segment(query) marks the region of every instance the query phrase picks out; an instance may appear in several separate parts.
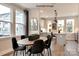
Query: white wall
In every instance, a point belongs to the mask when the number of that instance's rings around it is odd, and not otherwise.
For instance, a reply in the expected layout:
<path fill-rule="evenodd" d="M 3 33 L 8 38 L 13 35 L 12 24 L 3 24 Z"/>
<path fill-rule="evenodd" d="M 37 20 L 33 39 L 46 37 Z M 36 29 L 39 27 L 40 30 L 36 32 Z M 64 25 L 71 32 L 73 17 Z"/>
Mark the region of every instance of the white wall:
<path fill-rule="evenodd" d="M 72 5 L 68 6 L 69 5 L 65 6 L 66 7 L 62 6 L 60 7 L 59 5 L 57 9 L 59 17 L 60 16 L 74 16 L 79 14 L 79 5 L 74 5 L 70 6 Z M 0 52 L 7 50 L 12 49 L 11 41 L 11 37 L 6 37 L 8 38 L 0 38 Z M 32 9 L 28 11 L 30 11 L 29 18 L 30 21 L 32 18 L 37 18 L 38 22 L 39 22 L 40 22 L 40 17 L 43 16 L 41 17 L 45 16 L 44 17 L 47 15 L 49 16 L 47 17 L 52 17 L 54 15 L 50 14 L 54 12 L 43 13 L 41 16 L 39 13 L 39 9 Z M 79 30 L 79 16 L 77 17 L 75 17 L 75 30 L 76 32 L 78 28 Z M 11 4 L 4 4 L 2 5 L 10 6 L 10 7 L 15 9 L 13 10 L 18 9 L 23 9 L 17 6 L 15 6 Z M 39 27 L 39 23 L 38 24 L 38 30 L 36 31 L 29 31 L 29 34 L 39 33 L 40 28 Z M 19 36 L 18 38 L 20 38 Z M 5 53 L 6 53 L 6 52 L 5 51 Z"/>
<path fill-rule="evenodd" d="M 40 22 L 39 17 L 39 9 L 31 9 L 33 10 L 29 10 L 29 21 L 30 23 L 31 19 L 36 18 L 38 21 L 38 30 L 35 31 L 29 30 L 29 35 L 32 34 L 37 34 L 38 33 L 39 35 L 39 20 Z M 30 30 L 30 25 L 29 28 Z"/>
<path fill-rule="evenodd" d="M 12 44 L 12 37 L 1 37 L 0 40 L 0 55 L 3 55 L 11 51 L 13 51 Z M 16 39 L 19 40 L 20 38 L 20 36 L 16 36 Z"/>
<path fill-rule="evenodd" d="M 59 16 L 62 20 L 62 18 L 66 20 L 66 18 L 70 17 L 74 18 L 74 23 L 75 21 L 74 26 L 74 32 L 77 32 L 79 28 L 78 24 L 79 26 L 79 15 L 78 17 L 79 13 L 79 4 L 61 4 L 57 5 L 55 7 L 51 8 L 35 8 L 30 10 L 30 21 L 32 17 L 33 18 L 34 17 L 38 19 L 38 21 L 42 20 L 40 18 L 42 17 L 47 18 L 46 21 L 49 17 L 49 19 L 53 20 L 54 15 L 55 17 L 54 10 L 56 9 L 58 14 L 58 18 Z M 30 33 L 39 33 L 39 29 L 36 31 L 30 31 Z M 43 12 L 41 13 L 38 11 L 43 10 Z M 66 27 L 66 26 L 67 25 L 63 26 Z M 63 30 L 66 31 L 66 29 Z M 40 21 L 40 23 L 41 23 L 41 22 Z M 39 26 L 39 25 L 38 24 L 38 26 Z"/>

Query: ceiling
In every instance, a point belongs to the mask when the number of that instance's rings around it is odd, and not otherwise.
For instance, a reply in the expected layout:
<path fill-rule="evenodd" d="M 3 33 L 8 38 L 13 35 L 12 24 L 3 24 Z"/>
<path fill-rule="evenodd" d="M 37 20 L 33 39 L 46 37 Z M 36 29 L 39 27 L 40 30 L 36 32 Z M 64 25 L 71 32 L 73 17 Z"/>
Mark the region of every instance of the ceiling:
<path fill-rule="evenodd" d="M 49 8 L 47 7 L 47 8 L 41 8 L 45 12 L 41 14 L 42 17 L 52 17 L 54 15 L 54 12 L 52 11 L 56 9 L 57 10 L 58 15 L 60 17 L 60 16 L 74 16 L 74 15 L 78 15 L 79 14 L 79 4 L 78 3 L 16 3 L 16 5 L 20 6 L 26 9 L 27 8 L 27 9 L 31 9 L 32 11 L 33 9 L 38 9 L 38 7 L 37 6 L 42 6 L 45 7 L 45 6 L 54 6 Z M 52 9 L 54 9 L 52 10 Z"/>
<path fill-rule="evenodd" d="M 53 5 L 55 4 L 53 3 L 17 3 L 15 4 L 24 8 L 35 8 L 39 5 L 50 5 L 48 6 Z"/>
<path fill-rule="evenodd" d="M 67 7 L 65 6 L 69 7 L 67 6 L 73 6 L 73 5 L 77 6 L 79 4 L 77 3 L 17 3 L 15 4 L 24 8 L 36 8 L 36 6 L 41 5 L 53 6 L 52 5 L 55 7 Z"/>

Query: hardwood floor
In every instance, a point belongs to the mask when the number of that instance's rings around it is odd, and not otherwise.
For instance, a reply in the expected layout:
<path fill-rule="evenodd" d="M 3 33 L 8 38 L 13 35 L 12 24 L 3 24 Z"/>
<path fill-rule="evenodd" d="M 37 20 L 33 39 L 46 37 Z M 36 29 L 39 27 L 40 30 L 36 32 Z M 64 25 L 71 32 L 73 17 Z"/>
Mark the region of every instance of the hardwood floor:
<path fill-rule="evenodd" d="M 61 46 L 61 45 L 57 43 L 57 44 L 54 45 L 54 51 L 52 51 L 53 55 L 56 56 L 63 56 L 64 54 L 64 46 Z"/>
<path fill-rule="evenodd" d="M 68 41 L 66 45 L 67 46 L 63 46 L 58 43 L 55 43 L 55 41 L 52 41 L 51 46 L 51 50 L 52 56 L 78 56 L 79 54 L 77 54 L 77 49 L 76 51 L 77 45 L 75 41 Z M 6 56 L 13 56 L 13 51 L 12 53 L 6 54 Z M 48 56 L 47 51 L 44 52 L 47 52 L 43 55 Z M 22 56 L 23 55 L 19 53 L 18 56 Z M 27 54 L 26 56 L 28 56 Z"/>
<path fill-rule="evenodd" d="M 52 51 L 51 49 L 52 56 L 64 56 L 64 46 L 59 45 L 61 44 L 55 43 L 54 44 L 54 40 L 51 45 L 51 47 Z M 7 54 L 7 56 L 12 56 L 13 55 L 13 51 L 11 54 Z M 49 56 L 47 54 L 47 51 L 44 52 L 46 52 L 45 55 L 45 56 Z M 18 54 L 18 56 L 23 56 L 19 54 Z M 27 56 L 27 55 L 26 54 L 26 56 Z"/>

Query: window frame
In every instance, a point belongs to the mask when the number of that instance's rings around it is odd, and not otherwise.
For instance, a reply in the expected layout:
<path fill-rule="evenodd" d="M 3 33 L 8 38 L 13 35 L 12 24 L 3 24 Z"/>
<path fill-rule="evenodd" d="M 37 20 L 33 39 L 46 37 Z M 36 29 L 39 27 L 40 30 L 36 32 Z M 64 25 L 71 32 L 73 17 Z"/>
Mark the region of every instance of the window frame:
<path fill-rule="evenodd" d="M 67 18 L 66 21 L 66 32 L 69 33 L 74 33 L 74 24 L 75 26 L 74 22 L 74 18 Z M 73 20 L 72 23 L 72 32 L 68 32 L 67 29 L 67 20 Z"/>
<path fill-rule="evenodd" d="M 10 21 L 2 20 L 0 20 L 0 22 L 5 23 L 9 23 L 10 25 L 10 33 L 8 35 L 4 35 L 4 34 L 1 36 L 0 37 L 11 36 L 12 35 L 11 32 L 12 20 L 11 16 L 12 18 L 12 12 L 10 7 L 0 4 L 1 5 L 5 7 L 10 9 Z"/>
<path fill-rule="evenodd" d="M 16 24 L 22 25 L 25 29 L 26 30 L 26 24 L 25 15 L 23 11 L 18 9 L 16 9 L 15 12 L 15 34 L 16 36 L 20 35 L 21 35 L 23 34 L 19 34 L 17 35 Z M 24 17 L 23 15 L 24 19 L 23 17 L 25 23 L 22 23 L 16 22 L 16 18 L 17 16 L 16 15 L 17 11 L 21 13 L 23 13 Z M 24 36 L 26 33 L 23 33 Z M 27 31 L 25 31 L 25 32 L 26 32 Z"/>

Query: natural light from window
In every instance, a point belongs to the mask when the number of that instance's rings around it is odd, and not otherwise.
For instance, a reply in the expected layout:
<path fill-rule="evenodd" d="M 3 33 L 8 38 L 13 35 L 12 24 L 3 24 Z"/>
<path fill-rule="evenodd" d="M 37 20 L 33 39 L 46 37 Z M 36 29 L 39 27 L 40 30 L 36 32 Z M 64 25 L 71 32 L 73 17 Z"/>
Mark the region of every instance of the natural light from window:
<path fill-rule="evenodd" d="M 10 8 L 0 5 L 0 36 L 9 36 L 11 33 L 10 29 L 11 31 L 11 22 L 10 15 L 11 17 L 10 12 Z"/>
<path fill-rule="evenodd" d="M 66 24 L 66 28 L 67 32 L 74 32 L 74 19 L 67 19 Z"/>
<path fill-rule="evenodd" d="M 58 31 L 63 32 L 64 32 L 64 20 L 58 20 Z"/>
<path fill-rule="evenodd" d="M 16 35 L 24 35 L 25 33 L 25 22 L 24 17 L 24 13 L 20 11 L 16 11 Z"/>

